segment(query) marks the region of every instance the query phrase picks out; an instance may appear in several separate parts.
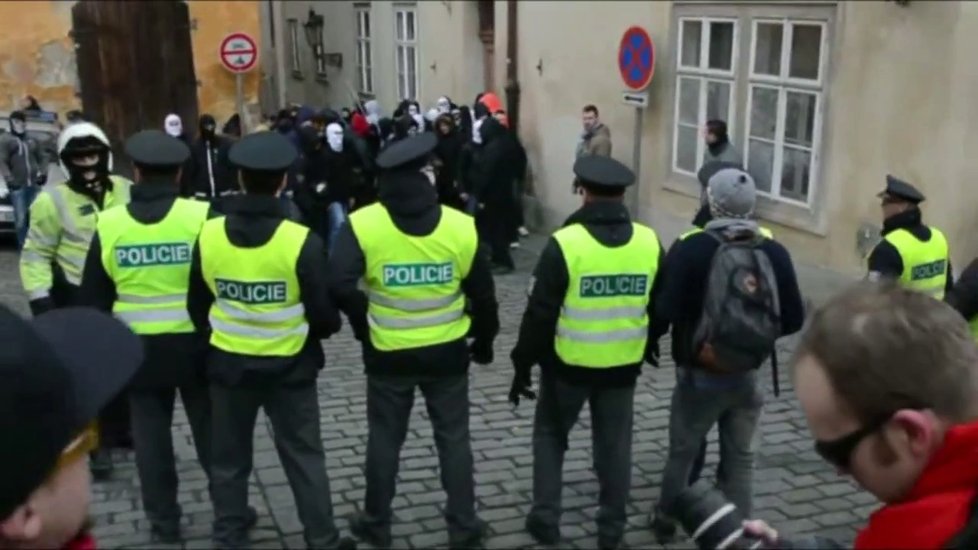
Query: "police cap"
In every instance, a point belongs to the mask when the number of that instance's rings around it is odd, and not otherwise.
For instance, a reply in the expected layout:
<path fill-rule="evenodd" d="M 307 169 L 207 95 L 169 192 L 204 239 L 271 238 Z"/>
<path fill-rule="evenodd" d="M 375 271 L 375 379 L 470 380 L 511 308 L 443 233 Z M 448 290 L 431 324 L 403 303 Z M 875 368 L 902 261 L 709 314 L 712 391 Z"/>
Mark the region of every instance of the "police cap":
<path fill-rule="evenodd" d="M 171 136 L 160 130 L 152 129 L 138 132 L 127 139 L 125 143 L 125 152 L 137 166 L 142 166 L 158 168 L 180 167 L 190 156 L 190 151 L 187 145 L 178 139 Z"/>
<path fill-rule="evenodd" d="M 893 197 L 914 204 L 918 204 L 924 201 L 925 197 L 919 190 L 909 183 L 891 175 L 886 175 L 886 188 L 876 196 L 881 197 Z"/>
<path fill-rule="evenodd" d="M 585 187 L 594 186 L 599 186 L 607 188 L 624 188 L 634 184 L 635 174 L 625 165 L 610 157 L 595 155 L 589 155 L 578 158 L 574 165 L 573 170 L 580 184 Z"/>
<path fill-rule="evenodd" d="M 251 171 L 274 172 L 283 172 L 291 166 L 298 155 L 295 146 L 281 134 L 271 131 L 262 131 L 244 136 L 230 148 L 229 157 L 230 162 L 242 170 Z"/>
<path fill-rule="evenodd" d="M 419 135 L 408 137 L 392 144 L 381 152 L 375 161 L 378 167 L 389 170 L 412 164 L 425 158 L 437 146 L 437 139 L 433 133 L 426 132 Z"/>

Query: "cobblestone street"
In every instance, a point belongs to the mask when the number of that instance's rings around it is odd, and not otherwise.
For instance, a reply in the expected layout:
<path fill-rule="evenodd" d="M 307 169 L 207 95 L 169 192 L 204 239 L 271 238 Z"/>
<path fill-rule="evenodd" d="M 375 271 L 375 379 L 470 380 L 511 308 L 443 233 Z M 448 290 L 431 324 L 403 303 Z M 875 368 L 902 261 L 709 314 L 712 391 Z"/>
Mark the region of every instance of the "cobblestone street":
<path fill-rule="evenodd" d="M 522 548 L 534 544 L 522 525 L 530 504 L 532 460 L 531 446 L 533 403 L 523 403 L 516 410 L 506 401 L 512 373 L 508 357 L 516 339 L 530 273 L 543 238 L 536 235 L 524 241 L 524 248 L 515 252 L 519 270 L 514 274 L 497 278 L 497 293 L 501 308 L 502 331 L 495 345 L 495 364 L 471 367 L 471 427 L 480 515 L 491 525 L 489 548 Z M 848 544 L 875 504 L 873 498 L 842 478 L 816 457 L 788 377 L 782 372 L 780 397 L 774 397 L 768 368 L 762 372 L 768 386 L 755 477 L 755 513 L 784 533 L 820 533 Z M 365 387 L 359 348 L 347 326 L 340 334 L 325 342 L 327 363 L 319 378 L 322 430 L 334 506 L 341 532 L 348 533 L 344 517 L 363 501 L 366 436 Z M 661 370 L 646 367 L 636 392 L 632 490 L 626 546 L 633 548 L 657 547 L 647 526 L 647 515 L 657 497 L 667 447 L 668 407 L 674 375 L 666 352 Z M 426 413 L 419 398 L 415 405 L 409 436 L 403 448 L 393 531 L 395 548 L 423 548 L 447 544 L 447 534 L 441 511 L 445 500 L 439 482 L 437 457 Z M 303 547 L 301 529 L 292 496 L 275 450 L 267 420 L 259 416 L 250 500 L 261 516 L 251 535 L 255 548 Z M 141 508 L 137 478 L 132 456 L 118 455 L 113 481 L 96 485 L 91 511 L 101 547 L 149 547 L 149 526 Z M 594 548 L 596 544 L 594 517 L 599 486 L 591 467 L 589 423 L 586 410 L 572 434 L 564 468 L 562 547 Z M 184 513 L 186 548 L 209 548 L 212 514 L 204 475 L 195 458 L 188 425 L 181 409 L 174 427 L 181 479 L 180 498 Z M 26 313 L 26 304 L 17 276 L 16 255 L 8 243 L 0 252 L 0 300 Z M 712 476 L 718 447 L 713 439 L 705 474 Z M 786 363 L 792 342 L 787 340 L 781 343 L 782 364 Z"/>

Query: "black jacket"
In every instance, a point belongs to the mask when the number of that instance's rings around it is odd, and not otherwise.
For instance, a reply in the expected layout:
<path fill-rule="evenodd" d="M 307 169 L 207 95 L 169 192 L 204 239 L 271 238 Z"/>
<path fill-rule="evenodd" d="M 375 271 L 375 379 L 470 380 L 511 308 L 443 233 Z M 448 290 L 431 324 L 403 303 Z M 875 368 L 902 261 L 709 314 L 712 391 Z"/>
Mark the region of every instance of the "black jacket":
<path fill-rule="evenodd" d="M 188 172 L 183 174 L 180 194 L 185 197 L 194 197 L 205 200 L 211 200 L 215 195 L 219 197 L 238 190 L 237 171 L 231 163 L 228 156 L 230 148 L 233 143 L 231 139 L 223 136 L 216 136 L 209 140 L 202 138 L 190 144 L 191 156 L 184 169 Z M 213 190 L 211 184 L 211 175 L 213 175 Z"/>
<path fill-rule="evenodd" d="M 543 251 L 534 272 L 533 283 L 519 333 L 519 339 L 510 356 L 518 373 L 527 370 L 538 363 L 543 371 L 552 371 L 559 377 L 572 384 L 595 387 L 620 387 L 634 384 L 641 369 L 641 363 L 608 369 L 593 369 L 564 364 L 556 355 L 554 344 L 557 324 L 569 284 L 569 275 L 565 259 L 557 241 L 551 237 Z M 631 240 L 634 230 L 626 208 L 621 202 L 594 202 L 586 205 L 569 217 L 564 226 L 581 223 L 593 237 L 607 247 L 623 246 Z M 655 299 L 661 287 L 661 267 L 650 288 L 649 315 L 651 320 Z M 655 344 L 655 339 L 651 338 L 651 322 L 646 358 Z M 659 251 L 661 266 L 664 254 L 661 244 Z"/>
<path fill-rule="evenodd" d="M 458 185 L 460 161 L 464 142 L 462 136 L 453 128 L 447 135 L 438 134 L 438 143 L 434 151 L 434 156 L 438 162 L 436 173 L 436 186 L 440 203 L 452 206 L 460 206 Z M 437 120 L 442 121 L 443 116 Z"/>
<path fill-rule="evenodd" d="M 521 175 L 516 146 L 512 137 L 505 128 L 495 118 L 487 117 L 479 128 L 483 143 L 476 151 L 472 161 L 472 193 L 490 210 L 503 211 L 515 207 L 515 200 L 513 184 Z"/>
<path fill-rule="evenodd" d="M 338 331 L 341 325 L 339 314 L 330 298 L 326 284 L 326 259 L 324 245 L 319 237 L 310 232 L 302 246 L 296 268 L 301 300 L 309 327 L 309 335 L 302 350 L 293 357 L 259 357 L 233 353 L 211 347 L 207 358 L 207 374 L 212 382 L 230 386 L 238 385 L 261 386 L 271 383 L 292 383 L 313 381 L 324 364 L 324 354 L 320 342 Z M 226 204 L 226 230 L 229 241 L 235 246 L 247 248 L 260 247 L 269 241 L 286 216 L 279 199 L 266 196 L 243 195 L 232 197 Z M 188 298 L 188 310 L 195 325 L 201 333 L 210 333 L 208 315 L 215 298 L 202 276 L 199 243 L 193 250 Z"/>
<path fill-rule="evenodd" d="M 150 335 L 142 337 L 146 351 L 144 363 L 131 383 L 131 388 L 138 390 L 175 387 L 200 381 L 202 373 L 202 361 L 206 341 L 199 333 Z M 78 303 L 110 313 L 117 296 L 115 282 L 109 277 L 102 263 L 102 246 L 97 232 L 88 251 L 83 274 L 82 285 L 78 294 Z M 171 209 L 178 194 L 178 188 L 174 182 L 162 181 L 147 181 L 134 185 L 131 189 L 131 201 L 126 207 L 130 215 L 136 220 L 145 224 L 154 224 L 164 219 Z"/>
<path fill-rule="evenodd" d="M 357 339 L 362 343 L 365 367 L 368 374 L 447 375 L 466 373 L 469 365 L 469 350 L 465 339 L 427 347 L 389 352 L 378 351 L 371 346 L 367 321 L 367 297 L 356 285 L 365 272 L 365 254 L 349 223 L 341 227 L 330 262 L 330 288 L 339 307 L 347 316 Z M 402 173 L 385 175 L 380 188 L 380 201 L 388 211 L 396 227 L 403 233 L 418 237 L 430 235 L 441 221 L 441 210 L 434 188 L 422 173 Z M 469 274 L 461 283 L 461 288 L 468 300 L 468 309 L 472 322 L 470 334 L 475 339 L 474 346 L 489 350 L 499 329 L 498 309 L 488 256 L 480 243 L 474 258 Z"/>
<path fill-rule="evenodd" d="M 693 349 L 693 335 L 701 317 L 709 274 L 713 257 L 719 246 L 718 240 L 706 232 L 692 235 L 673 244 L 668 253 L 661 271 L 663 275 L 662 288 L 655 305 L 655 317 L 653 329 L 656 339 L 672 328 L 672 354 L 677 366 L 695 366 Z M 767 239 L 759 247 L 768 256 L 778 285 L 782 336 L 793 334 L 801 329 L 804 319 L 804 306 L 795 271 L 788 251 L 777 241 Z"/>
<path fill-rule="evenodd" d="M 978 315 L 978 259 L 975 259 L 966 267 L 957 281 L 948 291 L 945 296 L 945 301 L 959 312 L 969 322 Z"/>
<path fill-rule="evenodd" d="M 885 278 L 898 279 L 901 275 L 904 269 L 902 257 L 894 245 L 882 239 L 868 256 L 868 272 L 877 273 L 879 277 Z M 899 214 L 892 216 L 884 221 L 882 236 L 884 237 L 890 233 L 899 229 L 906 229 L 922 242 L 928 242 L 932 235 L 931 229 L 922 223 L 922 214 L 918 208 L 912 208 Z M 953 285 L 953 274 L 949 257 L 948 258 L 945 289 L 950 290 Z"/>

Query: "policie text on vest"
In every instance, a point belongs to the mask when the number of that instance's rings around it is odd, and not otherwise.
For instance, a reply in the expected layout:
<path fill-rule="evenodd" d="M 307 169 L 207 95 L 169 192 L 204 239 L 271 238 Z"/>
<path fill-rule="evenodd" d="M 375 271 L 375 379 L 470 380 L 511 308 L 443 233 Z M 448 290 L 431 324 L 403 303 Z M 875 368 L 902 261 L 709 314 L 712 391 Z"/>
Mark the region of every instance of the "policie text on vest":
<path fill-rule="evenodd" d="M 450 283 L 453 279 L 453 265 L 449 263 L 441 263 L 439 264 L 392 264 L 383 266 L 383 285 L 387 287 L 397 287 L 426 285 Z"/>
<path fill-rule="evenodd" d="M 172 265 L 189 264 L 191 260 L 191 246 L 186 243 L 163 243 L 154 244 L 123 246 L 114 247 L 114 252 L 117 265 L 121 268 L 147 267 L 163 265 Z"/>
<path fill-rule="evenodd" d="M 645 296 L 648 292 L 648 276 L 637 274 L 614 274 L 609 275 L 585 276 L 581 278 L 579 291 L 581 298 L 593 298 L 623 296 Z"/>
<path fill-rule="evenodd" d="M 216 278 L 215 283 L 219 299 L 230 300 L 250 304 L 262 304 L 283 303 L 287 302 L 287 283 L 283 281 L 265 281 L 247 282 Z"/>

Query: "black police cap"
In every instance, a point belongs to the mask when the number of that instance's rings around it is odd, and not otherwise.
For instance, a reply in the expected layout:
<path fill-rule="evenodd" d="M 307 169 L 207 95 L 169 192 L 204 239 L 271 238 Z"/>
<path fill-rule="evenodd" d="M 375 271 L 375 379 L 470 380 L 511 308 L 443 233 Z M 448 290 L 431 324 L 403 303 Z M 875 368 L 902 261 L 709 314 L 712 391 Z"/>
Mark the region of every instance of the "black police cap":
<path fill-rule="evenodd" d="M 925 196 L 919 190 L 909 183 L 896 177 L 891 175 L 886 175 L 886 186 L 884 190 L 877 195 L 880 197 L 886 195 L 898 198 L 914 204 L 918 204 L 925 201 Z"/>
<path fill-rule="evenodd" d="M 426 132 L 419 135 L 406 138 L 392 144 L 381 152 L 376 159 L 377 166 L 383 169 L 393 169 L 422 159 L 432 151 L 437 144 L 437 139 L 433 133 Z"/>
<path fill-rule="evenodd" d="M 153 167 L 176 167 L 181 165 L 190 157 L 190 151 L 187 145 L 178 139 L 171 136 L 160 130 L 142 130 L 129 137 L 125 143 L 125 152 L 136 164 Z"/>
<path fill-rule="evenodd" d="M 247 135 L 234 144 L 229 150 L 229 160 L 236 166 L 244 170 L 271 172 L 283 172 L 291 166 L 297 157 L 296 147 L 280 133 L 271 131 L 263 131 Z"/>
<path fill-rule="evenodd" d="M 586 187 L 590 184 L 608 187 L 627 187 L 633 184 L 635 180 L 635 175 L 627 166 L 610 157 L 594 155 L 589 155 L 578 158 L 574 165 L 573 170 L 578 179 L 580 184 Z"/>

